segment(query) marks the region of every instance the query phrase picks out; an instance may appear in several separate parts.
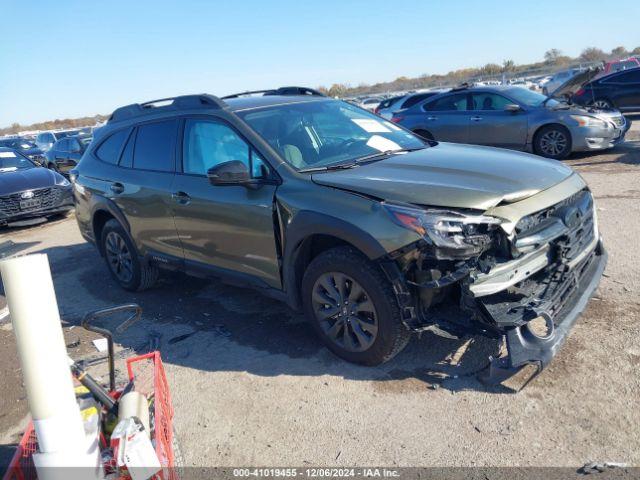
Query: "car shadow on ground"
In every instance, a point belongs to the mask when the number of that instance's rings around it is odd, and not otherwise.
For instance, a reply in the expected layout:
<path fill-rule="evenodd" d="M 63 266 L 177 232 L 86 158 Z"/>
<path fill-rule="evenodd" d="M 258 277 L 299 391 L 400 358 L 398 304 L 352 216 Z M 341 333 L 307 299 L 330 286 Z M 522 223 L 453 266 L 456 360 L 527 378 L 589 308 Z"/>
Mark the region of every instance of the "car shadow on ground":
<path fill-rule="evenodd" d="M 498 340 L 477 336 L 457 340 L 443 338 L 427 332 L 413 338 L 406 349 L 389 362 L 377 367 L 364 367 L 348 363 L 336 357 L 322 345 L 302 315 L 293 312 L 284 304 L 252 290 L 227 285 L 215 280 L 205 280 L 178 273 L 164 273 L 157 287 L 145 292 L 130 293 L 120 288 L 110 276 L 106 266 L 94 247 L 86 243 L 45 249 L 40 252 L 48 254 L 61 316 L 66 325 L 80 325 L 83 315 L 88 311 L 131 302 L 138 303 L 143 309 L 143 319 L 115 338 L 116 342 L 135 353 L 145 353 L 158 346 L 166 363 L 207 371 L 242 371 L 261 376 L 295 375 L 304 376 L 331 375 L 359 381 L 370 381 L 375 390 L 392 392 L 443 388 L 454 391 L 469 390 L 499 393 L 513 393 L 514 389 L 501 386 L 487 387 L 478 380 L 476 374 L 488 366 L 488 357 L 499 355 L 501 344 Z M 102 324 L 113 330 L 120 320 Z"/>
<path fill-rule="evenodd" d="M 603 151 L 585 152 L 573 153 L 566 161 L 567 165 L 574 167 L 597 167 L 618 164 L 636 166 L 640 165 L 640 140 L 628 140 L 623 143 L 604 153 L 611 154 L 613 156 L 603 155 Z"/>

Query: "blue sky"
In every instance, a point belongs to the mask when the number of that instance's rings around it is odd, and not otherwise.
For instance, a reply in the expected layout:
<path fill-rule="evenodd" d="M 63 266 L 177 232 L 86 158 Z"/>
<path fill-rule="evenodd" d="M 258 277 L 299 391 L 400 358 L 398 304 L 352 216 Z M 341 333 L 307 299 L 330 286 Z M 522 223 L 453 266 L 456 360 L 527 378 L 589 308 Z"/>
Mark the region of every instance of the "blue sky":
<path fill-rule="evenodd" d="M 612 4 L 601 0 L 564 1 L 436 0 L 429 1 L 373 0 L 366 1 L 332 0 L 319 1 L 257 0 L 216 1 L 112 0 L 106 2 L 25 0 L 0 0 L 1 35 L 0 46 L 0 126 L 109 112 L 123 104 L 186 93 L 205 92 L 221 95 L 243 90 L 295 84 L 313 86 L 391 80 L 399 76 L 415 76 L 512 59 L 521 64 L 541 59 L 545 50 L 555 47 L 574 57 L 587 45 L 609 50 L 620 44 L 630 49 L 640 46 L 640 0 L 618 0 Z"/>

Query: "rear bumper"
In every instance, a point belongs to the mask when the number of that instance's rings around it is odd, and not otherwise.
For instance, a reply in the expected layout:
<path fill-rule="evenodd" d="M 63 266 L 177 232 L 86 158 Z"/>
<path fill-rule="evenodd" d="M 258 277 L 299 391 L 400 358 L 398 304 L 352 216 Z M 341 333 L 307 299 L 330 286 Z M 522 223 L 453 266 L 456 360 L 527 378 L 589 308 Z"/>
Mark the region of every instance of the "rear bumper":
<path fill-rule="evenodd" d="M 598 286 L 607 262 L 607 254 L 601 240 L 591 254 L 585 259 L 584 263 L 569 272 L 567 282 L 570 282 L 570 290 L 560 310 L 556 312 L 554 316 L 545 318 L 553 324 L 553 331 L 545 337 L 537 336 L 527 324 L 510 329 L 504 335 L 509 356 L 491 360 L 490 367 L 481 377 L 482 381 L 489 384 L 498 384 L 514 375 L 527 365 L 536 365 L 538 373 L 548 365 L 564 343 L 570 331 L 580 315 L 586 307 L 589 300 Z"/>

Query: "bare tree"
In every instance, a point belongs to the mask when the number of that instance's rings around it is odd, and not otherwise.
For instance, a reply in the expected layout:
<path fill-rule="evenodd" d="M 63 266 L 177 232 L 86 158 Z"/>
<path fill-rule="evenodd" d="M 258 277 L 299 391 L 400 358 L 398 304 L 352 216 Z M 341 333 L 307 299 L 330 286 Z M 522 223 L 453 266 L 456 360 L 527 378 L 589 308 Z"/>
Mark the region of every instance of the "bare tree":
<path fill-rule="evenodd" d="M 606 56 L 605 52 L 598 48 L 594 47 L 588 47 L 581 52 L 580 58 L 581 60 L 591 62 L 595 61 L 599 61 L 605 58 Z"/>
<path fill-rule="evenodd" d="M 552 64 L 558 63 L 557 62 L 558 58 L 562 56 L 562 51 L 558 49 L 554 48 L 551 49 L 545 52 L 544 57 L 545 63 Z"/>
<path fill-rule="evenodd" d="M 611 50 L 611 57 L 618 58 L 624 57 L 628 55 L 628 52 L 624 46 L 618 46 Z"/>
<path fill-rule="evenodd" d="M 514 61 L 509 59 L 507 59 L 503 61 L 502 68 L 502 72 L 505 73 L 511 72 L 515 70 L 516 65 Z"/>

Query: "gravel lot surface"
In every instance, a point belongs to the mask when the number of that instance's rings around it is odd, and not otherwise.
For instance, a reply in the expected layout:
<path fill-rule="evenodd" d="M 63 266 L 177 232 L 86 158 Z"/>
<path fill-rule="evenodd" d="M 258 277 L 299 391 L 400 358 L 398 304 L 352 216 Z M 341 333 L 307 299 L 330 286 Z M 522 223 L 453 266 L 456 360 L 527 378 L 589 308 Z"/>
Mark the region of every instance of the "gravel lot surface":
<path fill-rule="evenodd" d="M 45 252 L 49 257 L 67 338 L 81 340 L 80 346 L 69 351 L 75 358 L 98 355 L 90 343 L 92 336 L 76 328 L 84 311 L 134 301 L 144 307 L 143 321 L 117 337 L 119 347 L 145 353 L 154 339 L 158 339 L 167 370 L 175 408 L 175 428 L 187 465 L 208 466 L 367 466 L 580 466 L 589 461 L 616 461 L 640 466 L 640 410 L 637 403 L 640 390 L 640 254 L 640 116 L 636 116 L 627 142 L 606 153 L 576 155 L 566 162 L 580 172 L 591 186 L 597 200 L 600 227 L 611 258 L 599 290 L 559 354 L 547 370 L 519 393 L 508 387 L 486 389 L 472 375 L 498 347 L 493 341 L 476 337 L 458 341 L 427 335 L 413 339 L 408 348 L 391 362 L 373 369 L 346 364 L 321 347 L 302 317 L 294 314 L 285 306 L 252 291 L 175 274 L 165 275 L 158 289 L 130 295 L 116 286 L 96 250 L 81 238 L 73 216 L 28 228 L 0 230 L 0 241 L 14 241 L 14 253 Z M 9 458 L 27 421 L 28 409 L 8 317 L 0 323 L 0 465 Z M 95 372 L 106 380 L 103 363 Z M 34 279 L 33 292 L 37 296 L 39 279 Z"/>

